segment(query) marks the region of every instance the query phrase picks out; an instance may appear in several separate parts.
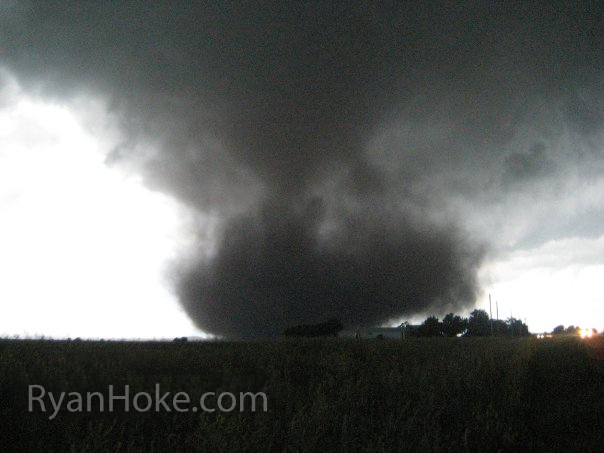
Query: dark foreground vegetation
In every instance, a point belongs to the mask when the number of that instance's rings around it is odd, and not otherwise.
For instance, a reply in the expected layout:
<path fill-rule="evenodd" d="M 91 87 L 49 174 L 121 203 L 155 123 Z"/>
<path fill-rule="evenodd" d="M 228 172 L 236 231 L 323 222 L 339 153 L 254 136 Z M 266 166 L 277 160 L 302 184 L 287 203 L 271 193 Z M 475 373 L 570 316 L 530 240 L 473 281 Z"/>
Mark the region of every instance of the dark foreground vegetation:
<path fill-rule="evenodd" d="M 343 326 L 339 320 L 335 319 L 331 319 L 323 323 L 315 324 L 304 324 L 291 327 L 285 330 L 284 335 L 291 337 L 336 337 L 343 328 Z"/>
<path fill-rule="evenodd" d="M 334 339 L 303 340 L 296 339 L 262 343 L 152 343 L 0 341 L 1 429 L 0 451 L 296 451 L 523 452 L 604 451 L 604 381 L 601 366 L 589 353 L 587 343 L 574 338 L 535 339 L 531 338 L 420 338 L 401 341 L 362 341 Z M 188 392 L 195 401 L 206 392 L 265 392 L 268 398 L 268 411 L 196 412 L 125 412 L 119 402 L 115 411 L 69 412 L 64 407 L 53 420 L 35 405 L 34 412 L 28 412 L 28 385 L 42 385 L 48 392 L 100 392 L 108 397 L 108 385 L 114 385 L 120 396 L 127 383 L 131 395 L 142 391 L 152 393 L 157 383 L 163 391 Z"/>

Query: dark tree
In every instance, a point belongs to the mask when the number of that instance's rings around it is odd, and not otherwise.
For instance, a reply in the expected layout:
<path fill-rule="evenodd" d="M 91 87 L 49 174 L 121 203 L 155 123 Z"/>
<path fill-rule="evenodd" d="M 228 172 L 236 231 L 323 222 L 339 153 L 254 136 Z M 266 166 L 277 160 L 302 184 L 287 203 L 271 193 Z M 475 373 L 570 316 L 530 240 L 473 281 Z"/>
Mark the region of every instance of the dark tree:
<path fill-rule="evenodd" d="M 493 330 L 494 335 L 497 336 L 503 336 L 509 334 L 509 327 L 504 320 L 492 320 Z"/>
<path fill-rule="evenodd" d="M 488 313 L 484 310 L 476 309 L 471 312 L 468 321 L 468 326 L 466 334 L 468 336 L 488 336 L 491 334 L 490 319 Z"/>
<path fill-rule="evenodd" d="M 552 334 L 557 335 L 562 334 L 565 332 L 565 328 L 564 325 L 558 325 L 553 329 Z"/>
<path fill-rule="evenodd" d="M 434 316 L 430 316 L 422 324 L 419 329 L 419 335 L 426 337 L 438 336 L 442 336 L 442 326 L 438 318 Z"/>
<path fill-rule="evenodd" d="M 571 325 L 567 327 L 565 332 L 568 334 L 574 334 L 572 335 L 578 334 L 579 328 L 574 326 L 575 325 Z"/>
<path fill-rule="evenodd" d="M 510 333 L 513 336 L 526 336 L 530 335 L 527 325 L 523 323 L 520 319 L 510 318 L 508 321 Z"/>
<path fill-rule="evenodd" d="M 459 334 L 463 334 L 467 328 L 467 320 L 459 316 L 452 313 L 448 313 L 444 318 L 442 322 L 442 330 L 445 335 L 449 337 L 454 337 Z"/>

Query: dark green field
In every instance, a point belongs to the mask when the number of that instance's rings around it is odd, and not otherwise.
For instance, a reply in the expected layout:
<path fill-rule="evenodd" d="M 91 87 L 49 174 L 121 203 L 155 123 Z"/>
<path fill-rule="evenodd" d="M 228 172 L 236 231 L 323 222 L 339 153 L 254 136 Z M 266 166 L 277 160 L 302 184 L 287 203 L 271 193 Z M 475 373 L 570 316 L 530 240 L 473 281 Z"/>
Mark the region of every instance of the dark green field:
<path fill-rule="evenodd" d="M 1 429 L 0 451 L 296 451 L 523 452 L 604 451 L 604 374 L 583 341 L 573 338 L 539 340 L 535 339 L 444 338 L 397 341 L 306 340 L 247 343 L 156 343 L 0 341 Z M 236 409 L 230 412 L 135 412 L 124 412 L 122 401 L 112 413 L 93 405 L 91 412 L 69 412 L 66 408 L 67 397 L 56 417 L 49 421 L 51 406 L 43 413 L 38 403 L 28 412 L 28 385 L 42 385 L 47 392 L 102 392 L 108 399 L 108 387 L 111 383 L 119 396 L 129 384 L 131 398 L 138 392 L 153 393 L 157 383 L 163 392 L 189 392 L 192 406 L 199 406 L 199 397 L 206 392 L 264 392 L 268 399 L 268 412 Z"/>

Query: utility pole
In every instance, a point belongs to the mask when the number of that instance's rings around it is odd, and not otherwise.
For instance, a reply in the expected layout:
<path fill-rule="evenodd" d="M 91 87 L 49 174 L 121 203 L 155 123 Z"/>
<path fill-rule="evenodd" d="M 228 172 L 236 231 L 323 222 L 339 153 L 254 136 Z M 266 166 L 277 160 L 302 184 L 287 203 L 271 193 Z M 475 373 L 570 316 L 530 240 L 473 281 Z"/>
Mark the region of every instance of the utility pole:
<path fill-rule="evenodd" d="M 492 314 L 492 307 L 491 298 L 491 294 L 489 294 L 489 306 L 490 312 L 489 310 L 490 320 L 490 324 L 491 336 L 493 336 L 493 331 Z"/>
<path fill-rule="evenodd" d="M 496 301 L 496 313 L 497 321 L 499 321 L 498 312 L 498 301 Z"/>
<path fill-rule="evenodd" d="M 512 335 L 513 337 L 514 335 L 514 326 L 513 313 L 511 310 L 510 315 L 510 324 Z"/>

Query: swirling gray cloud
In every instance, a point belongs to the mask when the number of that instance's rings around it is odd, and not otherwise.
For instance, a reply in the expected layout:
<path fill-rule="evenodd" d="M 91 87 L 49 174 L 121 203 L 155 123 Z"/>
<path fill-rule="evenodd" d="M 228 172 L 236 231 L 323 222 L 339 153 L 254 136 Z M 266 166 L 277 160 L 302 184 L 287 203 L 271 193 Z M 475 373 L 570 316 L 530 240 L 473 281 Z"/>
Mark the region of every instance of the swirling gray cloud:
<path fill-rule="evenodd" d="M 566 187 L 561 174 L 592 167 L 601 159 L 603 55 L 602 9 L 598 2 L 437 4 L 346 2 L 279 2 L 274 4 L 230 2 L 187 2 L 176 6 L 168 2 L 64 2 L 5 2 L 0 17 L 0 62 L 27 88 L 57 99 L 88 92 L 103 96 L 119 118 L 128 138 L 111 156 L 112 163 L 134 162 L 148 184 L 176 197 L 197 211 L 210 212 L 219 220 L 213 255 L 200 248 L 198 256 L 176 265 L 173 279 L 183 306 L 201 329 L 236 337 L 275 335 L 289 325 L 338 317 L 350 326 L 381 322 L 430 309 L 437 311 L 472 306 L 478 291 L 477 272 L 489 247 L 497 248 L 498 241 L 472 224 L 483 208 L 498 221 L 510 217 L 509 198 L 526 200 L 543 187 Z M 137 143 L 152 143 L 159 151 L 150 155 L 137 155 Z M 574 148 L 560 145 L 569 137 L 575 137 Z"/>

